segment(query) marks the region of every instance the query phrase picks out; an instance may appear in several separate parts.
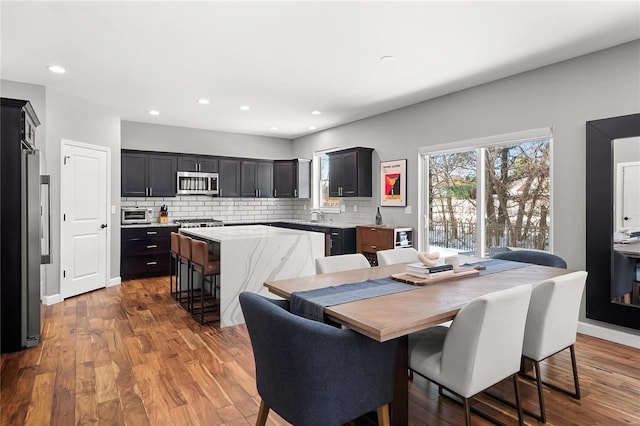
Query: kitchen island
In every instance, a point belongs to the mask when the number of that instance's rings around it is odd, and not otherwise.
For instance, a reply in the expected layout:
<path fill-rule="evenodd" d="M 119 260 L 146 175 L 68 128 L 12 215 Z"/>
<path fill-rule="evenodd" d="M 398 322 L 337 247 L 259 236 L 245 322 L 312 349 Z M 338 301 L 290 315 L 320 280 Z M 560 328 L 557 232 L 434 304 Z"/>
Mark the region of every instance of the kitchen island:
<path fill-rule="evenodd" d="M 267 281 L 315 275 L 315 258 L 324 257 L 324 235 L 320 233 L 259 225 L 240 226 L 197 228 L 187 228 L 179 230 L 182 234 L 208 242 L 213 251 L 220 254 L 220 326 L 224 327 L 239 324 L 244 322 L 238 299 L 238 294 L 244 290 L 267 295 L 269 291 L 262 285 Z"/>

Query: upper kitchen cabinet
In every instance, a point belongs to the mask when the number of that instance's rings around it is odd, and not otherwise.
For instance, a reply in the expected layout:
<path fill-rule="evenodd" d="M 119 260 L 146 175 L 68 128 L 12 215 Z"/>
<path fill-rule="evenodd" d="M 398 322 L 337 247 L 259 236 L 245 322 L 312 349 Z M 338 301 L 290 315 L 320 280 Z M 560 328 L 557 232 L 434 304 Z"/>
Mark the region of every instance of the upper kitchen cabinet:
<path fill-rule="evenodd" d="M 241 197 L 241 160 L 230 158 L 219 158 L 218 162 L 219 184 L 219 197 Z"/>
<path fill-rule="evenodd" d="M 241 193 L 242 197 L 268 198 L 272 196 L 273 186 L 273 161 L 251 160 L 241 160 Z"/>
<path fill-rule="evenodd" d="M 176 186 L 177 156 L 168 154 L 139 152 L 140 151 L 122 151 L 121 197 L 172 197 L 176 195 Z"/>
<path fill-rule="evenodd" d="M 178 155 L 177 171 L 196 172 L 218 173 L 218 159 L 214 157 L 189 155 Z"/>
<path fill-rule="evenodd" d="M 311 160 L 303 159 L 295 159 L 293 160 L 276 160 L 273 165 L 274 187 L 274 198 L 310 198 L 310 192 L 311 166 Z"/>
<path fill-rule="evenodd" d="M 372 197 L 372 155 L 373 149 L 358 147 L 345 150 L 328 153 L 329 161 L 329 197 Z"/>

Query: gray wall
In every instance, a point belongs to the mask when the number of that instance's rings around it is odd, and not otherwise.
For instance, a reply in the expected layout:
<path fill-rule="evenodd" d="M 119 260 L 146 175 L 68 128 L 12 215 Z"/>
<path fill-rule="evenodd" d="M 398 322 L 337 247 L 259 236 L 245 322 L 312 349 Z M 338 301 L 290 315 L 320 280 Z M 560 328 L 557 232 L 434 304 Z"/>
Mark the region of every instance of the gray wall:
<path fill-rule="evenodd" d="M 554 134 L 553 157 L 553 232 L 554 252 L 567 260 L 570 268 L 585 269 L 585 121 L 640 112 L 640 40 L 609 49 L 514 76 L 321 132 L 294 140 L 294 155 L 307 158 L 312 152 L 333 147 L 362 146 L 373 147 L 379 160 L 408 159 L 408 205 L 412 205 L 413 213 L 407 216 L 402 208 L 382 208 L 381 213 L 387 222 L 417 227 L 418 161 L 418 149 L 425 146 L 502 134 L 536 128 L 553 127 Z M 374 160 L 374 193 L 373 204 L 379 204 L 378 164 Z M 585 320 L 584 309 L 580 317 Z"/>
<path fill-rule="evenodd" d="M 122 149 L 131 149 L 213 155 L 245 157 L 261 159 L 292 159 L 292 141 L 288 139 L 230 133 L 208 130 L 125 121 L 122 121 Z"/>

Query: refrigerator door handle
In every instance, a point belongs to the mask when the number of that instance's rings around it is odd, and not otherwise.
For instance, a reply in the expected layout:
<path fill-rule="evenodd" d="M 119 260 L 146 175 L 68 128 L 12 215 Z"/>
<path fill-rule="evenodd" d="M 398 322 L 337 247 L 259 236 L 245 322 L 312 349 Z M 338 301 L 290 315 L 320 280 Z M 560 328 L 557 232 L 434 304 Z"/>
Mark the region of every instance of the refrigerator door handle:
<path fill-rule="evenodd" d="M 41 231 L 40 235 L 41 239 L 41 264 L 52 264 L 51 245 L 51 213 L 50 209 L 51 195 L 50 175 L 40 175 L 41 193 Z"/>

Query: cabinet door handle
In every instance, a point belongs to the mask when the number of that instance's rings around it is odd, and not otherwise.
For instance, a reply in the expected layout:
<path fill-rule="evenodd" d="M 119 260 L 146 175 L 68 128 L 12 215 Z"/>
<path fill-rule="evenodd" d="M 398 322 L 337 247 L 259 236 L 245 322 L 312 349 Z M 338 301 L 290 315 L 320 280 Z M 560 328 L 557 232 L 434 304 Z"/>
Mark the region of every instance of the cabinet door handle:
<path fill-rule="evenodd" d="M 377 246 L 373 245 L 370 247 L 373 249 L 377 249 Z"/>
<path fill-rule="evenodd" d="M 337 236 L 340 235 L 336 232 L 332 232 L 331 235 L 333 236 Z"/>
<path fill-rule="evenodd" d="M 294 189 L 294 198 L 297 198 L 298 196 L 298 190 L 296 189 Z"/>
<path fill-rule="evenodd" d="M 277 191 L 278 190 L 274 189 L 274 198 L 277 198 Z"/>
<path fill-rule="evenodd" d="M 146 234 L 149 235 L 156 235 L 157 233 L 157 231 L 147 231 Z"/>
<path fill-rule="evenodd" d="M 157 265 L 157 261 L 154 261 L 150 262 L 145 263 L 148 265 Z"/>
<path fill-rule="evenodd" d="M 261 197 L 261 189 L 258 189 L 258 197 Z"/>
<path fill-rule="evenodd" d="M 149 196 L 152 196 L 152 187 L 150 187 L 149 190 Z"/>
<path fill-rule="evenodd" d="M 153 248 L 157 248 L 157 245 L 147 245 L 148 250 L 149 249 Z"/>

